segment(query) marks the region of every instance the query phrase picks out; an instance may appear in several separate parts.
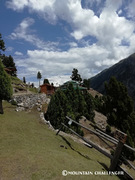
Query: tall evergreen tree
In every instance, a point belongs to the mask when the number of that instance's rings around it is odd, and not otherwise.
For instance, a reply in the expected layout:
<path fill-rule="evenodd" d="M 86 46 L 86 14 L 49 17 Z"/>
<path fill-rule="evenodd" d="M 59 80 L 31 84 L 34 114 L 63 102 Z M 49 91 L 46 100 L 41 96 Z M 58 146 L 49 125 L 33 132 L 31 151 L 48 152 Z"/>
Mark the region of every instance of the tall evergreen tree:
<path fill-rule="evenodd" d="M 84 98 L 86 103 L 86 107 L 87 111 L 85 115 L 87 119 L 92 120 L 90 121 L 94 121 L 94 118 L 95 114 L 93 110 L 94 108 L 94 99 L 91 94 L 86 91 L 84 94 Z"/>
<path fill-rule="evenodd" d="M 9 56 L 9 57 L 4 55 L 2 61 L 5 67 L 12 67 L 16 68 L 13 57 L 10 55 Z"/>
<path fill-rule="evenodd" d="M 0 114 L 1 114 L 5 113 L 3 111 L 2 100 L 9 100 L 11 98 L 12 94 L 12 88 L 9 76 L 8 75 L 5 71 L 3 65 L 1 61 L 1 58 L 0 60 Z"/>
<path fill-rule="evenodd" d="M 76 81 L 81 82 L 82 80 L 81 76 L 82 75 L 78 74 L 78 71 L 75 67 L 72 72 L 72 74 L 71 79 Z"/>
<path fill-rule="evenodd" d="M 130 98 L 128 94 L 127 89 L 122 83 L 117 81 L 115 77 L 112 77 L 109 82 L 109 84 L 106 83 L 105 86 L 107 96 L 106 97 L 106 102 L 107 106 L 106 107 L 108 119 L 108 123 L 115 126 L 120 129 L 121 129 L 123 121 L 126 120 L 127 120 L 128 116 L 133 112 L 133 102 L 131 98 Z"/>
<path fill-rule="evenodd" d="M 107 119 L 109 124 L 114 126 L 125 133 L 127 133 L 128 137 L 127 142 L 129 145 L 134 147 L 135 143 L 134 141 L 135 137 L 135 131 L 134 133 L 135 127 L 135 114 L 133 106 L 133 102 L 131 98 L 130 98 L 128 94 L 127 89 L 121 82 L 117 81 L 115 77 L 112 77 L 107 85 L 107 82 L 105 85 L 106 92 L 105 103 Z M 135 158 L 135 154 L 131 152 L 129 157 L 129 151 L 127 150 L 125 150 L 125 155 L 132 160 Z"/>
<path fill-rule="evenodd" d="M 5 49 L 5 44 L 2 38 L 1 32 L 0 34 L 0 50 L 1 50 L 4 51 L 5 51 L 6 47 Z M 0 51 L 0 55 L 1 55 L 1 51 Z"/>
<path fill-rule="evenodd" d="M 83 79 L 83 85 L 85 88 L 86 86 L 89 91 L 90 88 L 90 80 L 88 79 Z"/>
<path fill-rule="evenodd" d="M 24 76 L 23 78 L 23 83 L 27 84 L 26 83 L 26 80 Z"/>
<path fill-rule="evenodd" d="M 92 101 L 88 98 L 83 96 L 85 95 L 78 89 L 74 89 L 72 83 L 70 83 L 67 88 L 66 90 L 60 90 L 60 89 L 57 91 L 55 93 L 52 97 L 46 114 L 46 119 L 50 121 L 52 125 L 56 128 L 58 128 L 61 126 L 61 122 L 65 122 L 66 124 L 66 120 L 65 118 L 67 115 L 74 119 L 74 120 L 78 121 L 81 116 L 83 115 L 89 117 L 90 117 L 91 121 L 94 116 L 93 115 L 93 110 Z M 77 128 L 79 127 L 74 125 L 74 130 L 76 130 L 76 132 L 81 132 L 79 128 Z M 86 115 L 90 114 L 89 115 L 89 116 Z M 87 103 L 86 101 L 87 98 Z"/>
<path fill-rule="evenodd" d="M 12 68 L 15 70 L 11 72 L 13 73 L 10 75 L 15 76 L 16 76 L 17 71 L 13 57 L 10 55 L 8 56 L 10 57 L 3 55 L 2 60 L 2 62 L 6 68 Z"/>
<path fill-rule="evenodd" d="M 42 77 L 41 73 L 40 72 L 39 70 L 37 74 L 37 79 L 39 79 L 39 88 L 40 86 L 40 80 Z"/>
<path fill-rule="evenodd" d="M 32 82 L 31 87 L 34 88 L 34 83 L 33 84 Z"/>
<path fill-rule="evenodd" d="M 68 110 L 68 102 L 66 97 L 64 93 L 60 90 L 58 90 L 52 97 L 47 110 L 46 116 L 47 120 L 49 120 L 53 126 L 53 127 L 58 128 L 61 126 L 61 122 L 64 122 L 65 117 Z"/>

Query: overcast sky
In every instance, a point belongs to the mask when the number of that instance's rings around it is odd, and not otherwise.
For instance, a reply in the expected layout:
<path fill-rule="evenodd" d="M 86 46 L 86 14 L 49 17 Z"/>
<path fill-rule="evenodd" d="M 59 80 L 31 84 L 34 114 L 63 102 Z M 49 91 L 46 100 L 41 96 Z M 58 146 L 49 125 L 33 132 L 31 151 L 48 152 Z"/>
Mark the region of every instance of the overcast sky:
<path fill-rule="evenodd" d="M 104 69 L 109 67 L 126 57 L 135 52 L 135 0 L 59 0 L 0 0 L 0 32 L 5 42 L 6 48 L 5 54 L 13 57 L 18 70 L 18 77 L 22 80 L 24 76 L 27 82 L 37 82 L 36 76 L 38 71 L 40 71 L 42 75 L 42 79 L 47 78 L 55 84 L 61 84 L 67 80 L 69 80 L 72 73 L 73 68 L 77 68 L 83 79 L 84 78 L 90 78 Z"/>

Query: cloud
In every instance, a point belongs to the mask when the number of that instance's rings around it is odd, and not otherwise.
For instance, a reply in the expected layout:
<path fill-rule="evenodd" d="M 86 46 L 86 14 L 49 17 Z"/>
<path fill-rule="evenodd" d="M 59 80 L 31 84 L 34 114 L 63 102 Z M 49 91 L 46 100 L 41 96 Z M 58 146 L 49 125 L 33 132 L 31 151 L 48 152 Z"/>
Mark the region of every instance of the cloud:
<path fill-rule="evenodd" d="M 7 1 L 7 3 L 6 3 L 8 8 L 12 8 L 14 10 L 21 10 L 28 5 L 28 1 L 26 0 L 21 1 L 23 0 L 13 0 L 11 1 Z"/>
<path fill-rule="evenodd" d="M 109 66 L 110 66 L 122 59 L 126 57 L 128 53 L 127 48 L 122 46 L 120 52 L 118 48 L 116 51 L 116 55 L 119 58 L 115 58 L 111 56 L 109 51 L 108 51 L 104 48 L 95 44 L 90 46 L 84 47 L 77 47 L 71 48 L 67 51 L 58 51 L 36 50 L 28 50 L 27 53 L 27 58 L 16 58 L 17 67 L 18 65 L 20 68 L 20 73 L 19 71 L 17 72 L 21 75 L 23 71 L 24 73 L 23 68 L 25 70 L 25 74 L 28 74 L 27 77 L 31 78 L 36 80 L 36 75 L 39 70 L 42 74 L 43 79 L 48 78 L 51 82 L 61 84 L 66 80 L 69 80 L 72 72 L 73 68 L 77 68 L 82 77 L 83 78 L 87 78 L 91 77 Z"/>
<path fill-rule="evenodd" d="M 112 0 L 106 0 L 105 5 L 105 9 L 106 9 L 110 11 L 115 11 L 115 12 L 120 8 L 122 4 L 122 0 L 116 0 L 110 1 Z"/>
<path fill-rule="evenodd" d="M 128 20 L 124 17 L 120 17 L 117 13 L 117 12 L 120 8 L 122 5 L 122 0 L 110 0 L 102 1 L 102 5 L 104 2 L 104 7 L 101 12 L 99 17 L 95 15 L 95 13 L 93 9 L 83 9 L 82 7 L 81 0 L 61 0 L 63 1 L 55 0 L 42 0 L 38 1 L 34 0 L 29 0 L 21 1 L 17 0 L 7 1 L 7 6 L 15 10 L 23 9 L 27 7 L 29 11 L 37 13 L 43 18 L 49 22 L 51 23 L 55 23 L 60 19 L 61 19 L 69 23 L 72 28 L 72 30 L 71 34 L 76 40 L 80 40 L 88 36 L 92 36 L 96 37 L 100 44 L 101 43 L 113 43 L 120 44 L 123 39 L 124 39 L 126 34 L 126 38 L 129 38 L 130 34 L 133 33 L 135 27 L 134 22 Z M 132 12 L 132 7 L 134 7 L 134 2 L 133 0 L 131 5 L 129 5 L 130 12 Z M 96 3 L 99 4 L 101 3 L 101 0 L 96 0 Z M 88 1 L 92 5 L 95 1 Z M 39 41 L 38 44 L 43 43 L 42 41 Z M 110 39 L 109 41 L 107 40 Z"/>
<path fill-rule="evenodd" d="M 36 47 L 40 49 L 50 50 L 55 49 L 58 44 L 57 42 L 45 42 L 39 39 L 37 35 L 34 32 L 34 30 L 30 29 L 30 25 L 31 27 L 35 22 L 33 18 L 25 18 L 17 27 L 14 31 L 9 37 L 13 40 L 19 39 L 22 40 L 22 39 L 25 40 L 25 41 L 30 43 Z"/>
<path fill-rule="evenodd" d="M 27 59 L 18 59 L 18 66 L 22 66 L 22 69 L 25 65 L 25 70 L 34 77 L 39 70 L 41 71 L 44 77 L 48 77 L 51 79 L 61 76 L 65 79 L 71 75 L 72 68 L 77 68 L 82 76 L 87 77 L 91 77 L 105 68 L 110 66 L 134 52 L 135 42 L 135 24 L 133 20 L 123 16 L 124 4 L 122 0 L 108 0 L 104 1 L 99 0 L 93 1 L 87 1 L 87 8 L 83 8 L 82 5 L 81 0 L 39 0 L 41 1 L 33 0 L 12 0 L 7 2 L 7 7 L 12 9 L 16 11 L 21 11 L 26 8 L 27 8 L 30 13 L 36 13 L 46 21 L 50 23 L 55 25 L 60 20 L 64 21 L 70 25 L 70 34 L 74 39 L 69 44 L 70 48 L 65 51 L 61 49 L 61 51 L 56 48 L 59 44 L 52 42 L 45 42 L 39 39 L 34 32 L 30 28 L 34 23 L 34 19 L 30 18 L 25 18 L 10 36 L 13 39 L 22 39 L 35 45 L 38 49 L 33 51 L 27 50 Z M 133 16 L 134 14 L 133 8 L 135 4 L 133 0 L 128 6 L 128 14 Z M 97 15 L 93 7 L 94 3 L 96 3 L 96 8 L 102 5 L 102 7 L 99 14 Z M 79 47 L 79 42 L 84 42 L 83 47 Z M 93 44 L 93 38 L 97 40 Z M 126 42 L 125 44 L 122 42 Z"/>
<path fill-rule="evenodd" d="M 70 47 L 77 47 L 78 46 L 77 43 L 73 42 L 69 42 Z"/>
<path fill-rule="evenodd" d="M 55 21 L 56 17 L 56 16 L 53 11 L 53 5 L 55 1 L 56 0 L 39 0 L 41 1 L 33 0 L 10 0 L 12 1 L 7 1 L 7 4 L 6 2 L 7 7 L 12 9 L 16 11 L 21 11 L 25 8 L 28 8 L 29 12 L 32 13 L 34 12 L 39 14 L 40 16 L 44 17 L 44 19 L 48 20 Z"/>
<path fill-rule="evenodd" d="M 7 46 L 6 51 L 11 52 L 12 52 L 14 48 L 12 47 L 8 47 Z"/>
<path fill-rule="evenodd" d="M 126 9 L 127 11 L 128 17 L 134 20 L 135 20 L 135 1 L 133 0 L 131 0 Z"/>
<path fill-rule="evenodd" d="M 24 54 L 22 52 L 16 51 L 14 54 L 18 56 L 22 56 Z"/>

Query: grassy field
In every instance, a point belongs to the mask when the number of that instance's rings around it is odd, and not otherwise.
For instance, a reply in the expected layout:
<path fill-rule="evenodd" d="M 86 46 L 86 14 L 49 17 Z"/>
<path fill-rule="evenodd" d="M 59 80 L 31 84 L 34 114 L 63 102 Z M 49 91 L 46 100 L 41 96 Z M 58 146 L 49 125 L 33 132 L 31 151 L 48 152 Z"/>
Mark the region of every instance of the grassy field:
<path fill-rule="evenodd" d="M 62 176 L 62 170 L 73 171 L 88 171 L 92 172 L 99 171 L 106 171 L 106 167 L 108 168 L 110 164 L 110 160 L 92 148 L 90 149 L 81 144 L 74 141 L 68 137 L 60 136 L 61 135 L 55 136 L 56 132 L 49 129 L 47 125 L 45 125 L 40 121 L 39 117 L 39 113 L 35 111 L 29 112 L 16 112 L 14 107 L 4 101 L 4 115 L 0 115 L 0 180 L 70 180 L 88 180 L 86 179 L 95 180 L 115 180 L 120 179 L 115 176 L 111 176 L 97 175 L 81 176 L 74 175 Z M 65 147 L 60 147 L 62 145 Z"/>

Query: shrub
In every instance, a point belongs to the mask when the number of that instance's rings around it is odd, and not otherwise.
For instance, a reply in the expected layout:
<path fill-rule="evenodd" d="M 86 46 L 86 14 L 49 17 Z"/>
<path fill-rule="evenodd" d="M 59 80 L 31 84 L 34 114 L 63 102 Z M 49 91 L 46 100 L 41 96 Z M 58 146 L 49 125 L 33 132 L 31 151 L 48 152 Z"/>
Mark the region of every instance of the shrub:
<path fill-rule="evenodd" d="M 86 114 L 92 121 L 94 117 L 93 108 L 93 102 L 91 98 L 87 92 L 85 93 L 83 93 L 78 89 L 75 90 L 72 85 L 70 83 L 66 90 L 61 90 L 59 89 L 51 98 L 50 104 L 49 104 L 47 112 L 45 115 L 46 119 L 50 121 L 54 128 L 56 128 L 56 129 L 60 127 L 62 122 L 64 122 L 66 125 L 68 121 L 65 118 L 67 115 L 78 122 L 81 116 Z M 80 134 L 83 134 L 79 127 L 77 125 L 73 125 L 72 128 L 77 132 Z"/>

